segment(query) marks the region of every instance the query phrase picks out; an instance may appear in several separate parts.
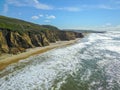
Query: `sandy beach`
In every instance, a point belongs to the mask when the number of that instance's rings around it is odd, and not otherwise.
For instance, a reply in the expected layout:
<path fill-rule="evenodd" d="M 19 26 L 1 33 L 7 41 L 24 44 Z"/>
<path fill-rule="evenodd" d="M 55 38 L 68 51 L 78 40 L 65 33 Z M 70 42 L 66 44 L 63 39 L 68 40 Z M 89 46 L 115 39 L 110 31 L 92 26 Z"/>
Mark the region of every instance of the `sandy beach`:
<path fill-rule="evenodd" d="M 27 51 L 16 55 L 13 55 L 9 54 L 11 55 L 7 54 L 2 56 L 0 56 L 1 57 L 0 60 L 0 70 L 2 70 L 8 66 L 9 65 L 13 63 L 19 62 L 18 61 L 29 57 L 35 55 L 40 54 L 52 49 L 64 46 L 69 45 L 74 43 L 78 40 L 80 39 L 74 39 L 76 40 L 64 41 L 58 41 L 55 43 L 50 43 L 50 45 L 48 46 L 42 47 L 38 47 L 25 50 Z"/>

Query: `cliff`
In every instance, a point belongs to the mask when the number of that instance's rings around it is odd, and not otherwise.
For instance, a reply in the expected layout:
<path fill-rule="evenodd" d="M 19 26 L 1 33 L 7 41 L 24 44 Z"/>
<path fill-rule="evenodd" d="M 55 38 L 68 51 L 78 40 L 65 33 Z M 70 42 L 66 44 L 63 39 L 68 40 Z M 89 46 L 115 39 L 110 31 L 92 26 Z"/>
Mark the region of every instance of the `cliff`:
<path fill-rule="evenodd" d="M 69 31 L 62 31 L 57 28 L 53 26 L 47 25 L 39 25 L 28 22 L 25 21 L 12 18 L 4 17 L 5 16 L 0 16 L 0 54 L 5 53 L 9 53 L 16 54 L 20 52 L 22 52 L 24 51 L 28 48 L 40 47 L 49 45 L 51 42 L 55 42 L 61 40 L 72 40 L 76 38 L 80 38 L 84 36 L 80 33 L 73 32 Z"/>

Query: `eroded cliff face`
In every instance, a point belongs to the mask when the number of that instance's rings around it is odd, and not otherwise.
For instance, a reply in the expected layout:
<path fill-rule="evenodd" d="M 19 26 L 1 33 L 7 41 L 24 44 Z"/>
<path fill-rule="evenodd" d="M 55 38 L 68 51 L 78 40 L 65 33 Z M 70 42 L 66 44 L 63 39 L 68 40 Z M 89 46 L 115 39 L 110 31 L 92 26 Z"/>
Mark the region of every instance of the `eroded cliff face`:
<path fill-rule="evenodd" d="M 6 39 L 3 34 L 1 30 L 0 33 L 0 53 L 3 53 L 1 52 L 6 53 L 10 50 L 9 49 L 6 41 Z"/>
<path fill-rule="evenodd" d="M 40 47 L 49 45 L 51 42 L 55 42 L 61 40 L 73 40 L 73 39 L 82 37 L 84 36 L 80 33 L 71 32 L 65 31 L 55 30 L 57 31 L 53 30 L 47 30 L 43 32 L 35 33 L 30 32 L 26 32 L 22 34 L 21 34 L 17 32 L 11 31 L 6 29 L 2 30 L 4 29 L 0 29 L 0 53 L 9 53 L 16 54 L 20 52 L 22 52 L 26 50 L 28 48 Z"/>

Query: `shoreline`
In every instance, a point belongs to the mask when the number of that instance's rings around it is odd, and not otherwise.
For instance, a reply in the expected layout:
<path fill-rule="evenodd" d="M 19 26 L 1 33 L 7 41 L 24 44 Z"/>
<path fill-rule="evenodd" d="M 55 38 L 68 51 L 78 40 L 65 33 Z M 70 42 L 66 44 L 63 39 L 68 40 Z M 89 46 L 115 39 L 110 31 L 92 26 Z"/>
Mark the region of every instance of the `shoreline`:
<path fill-rule="evenodd" d="M 76 38 L 78 39 L 67 41 L 58 41 L 55 43 L 50 43 L 50 45 L 49 46 L 39 47 L 27 49 L 26 51 L 16 55 L 9 54 L 5 56 L 2 56 L 5 58 L 1 59 L 0 60 L 0 70 L 3 70 L 4 69 L 9 65 L 13 63 L 15 63 L 19 61 L 30 57 L 31 56 L 37 55 L 45 52 L 51 50 L 55 48 L 61 47 L 73 44 L 77 41 L 81 39 L 80 38 Z"/>

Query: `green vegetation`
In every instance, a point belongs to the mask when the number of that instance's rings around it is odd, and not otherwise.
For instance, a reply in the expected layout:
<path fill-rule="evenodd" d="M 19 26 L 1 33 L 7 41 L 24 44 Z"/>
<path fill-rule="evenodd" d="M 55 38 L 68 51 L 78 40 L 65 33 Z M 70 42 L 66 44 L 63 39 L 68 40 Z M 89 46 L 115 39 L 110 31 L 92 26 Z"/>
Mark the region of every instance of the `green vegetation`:
<path fill-rule="evenodd" d="M 47 30 L 57 30 L 59 29 L 53 26 L 47 25 L 41 25 L 30 23 L 31 22 L 26 22 L 26 21 L 13 18 L 6 17 L 4 16 L 0 16 L 0 29 L 5 29 L 10 30 L 15 32 L 19 32 L 21 34 L 27 32 L 37 33 L 42 31 L 43 32 Z"/>

